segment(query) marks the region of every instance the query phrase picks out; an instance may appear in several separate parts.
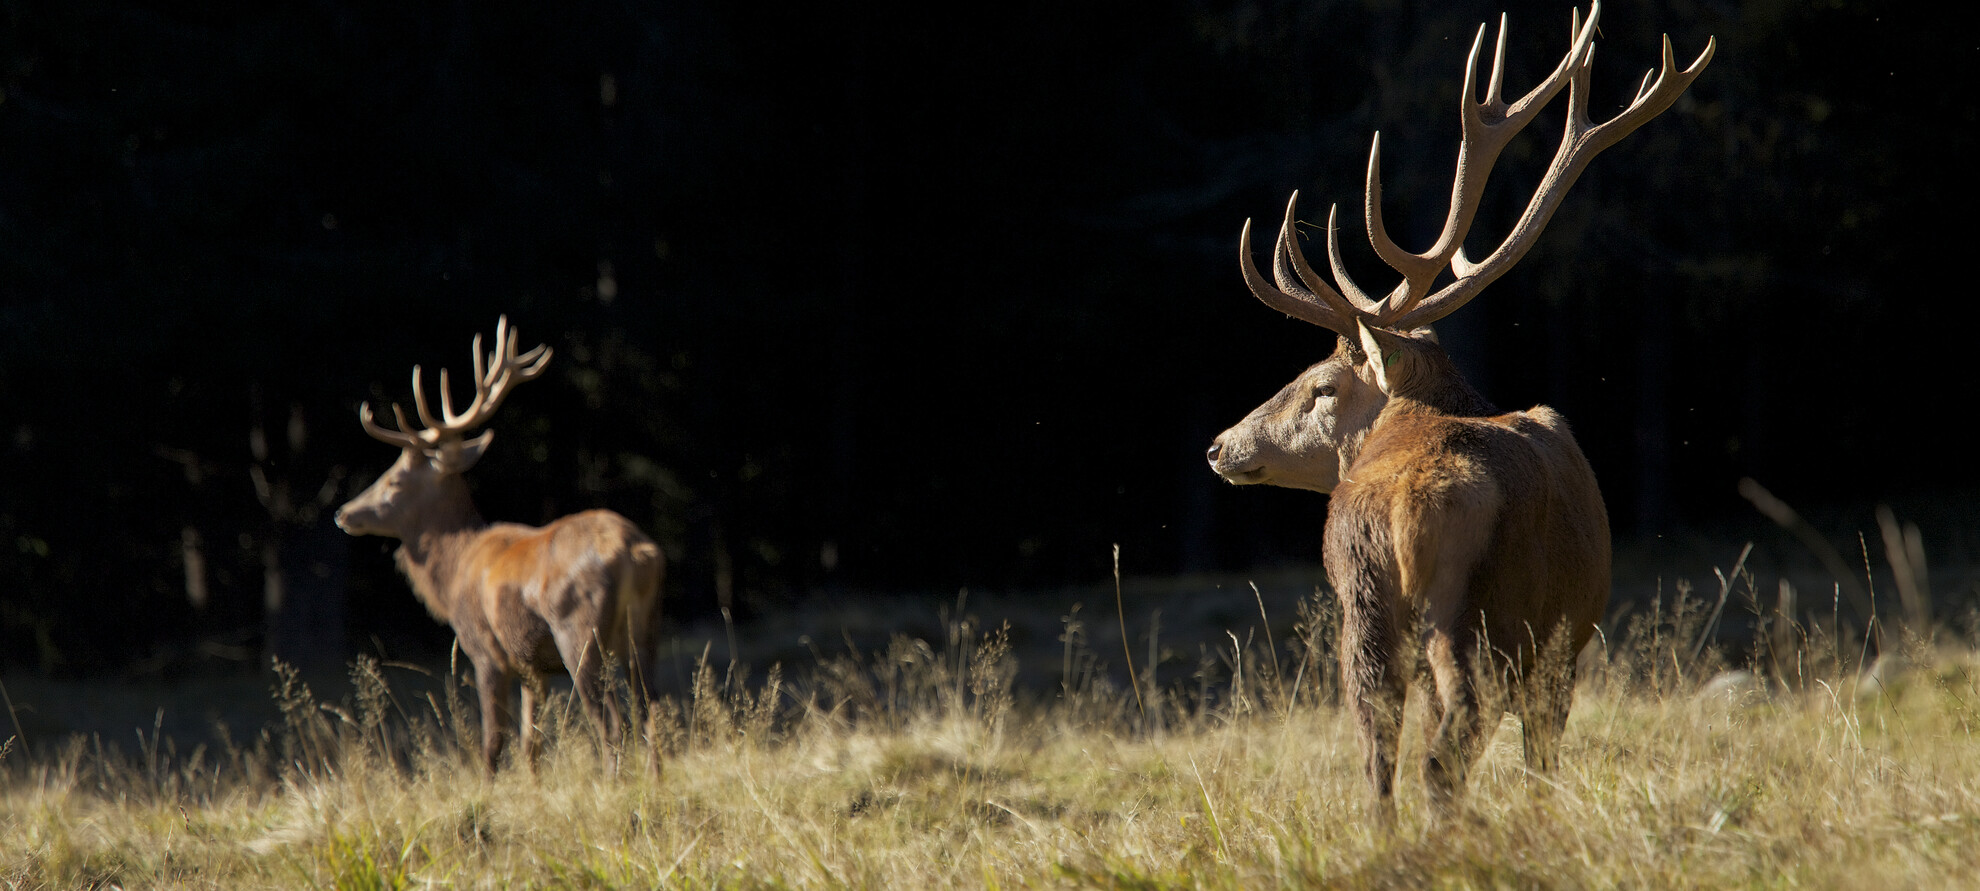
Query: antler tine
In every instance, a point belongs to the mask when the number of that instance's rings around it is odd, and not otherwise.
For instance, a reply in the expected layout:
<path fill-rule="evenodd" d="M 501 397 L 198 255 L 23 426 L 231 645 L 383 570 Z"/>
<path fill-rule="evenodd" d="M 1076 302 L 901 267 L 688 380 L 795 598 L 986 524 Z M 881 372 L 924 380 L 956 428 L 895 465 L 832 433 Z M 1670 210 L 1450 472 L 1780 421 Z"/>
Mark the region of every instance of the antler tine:
<path fill-rule="evenodd" d="M 477 334 L 472 342 L 472 359 L 475 394 L 471 402 L 457 414 L 452 406 L 450 372 L 444 368 L 439 373 L 441 418 L 437 419 L 432 415 L 424 390 L 422 366 L 415 365 L 412 372 L 414 410 L 423 427 L 415 431 L 399 404 L 392 404 L 399 430 L 388 430 L 374 423 L 368 403 L 360 408 L 360 421 L 367 433 L 386 443 L 408 448 L 433 448 L 485 423 L 515 383 L 531 380 L 542 373 L 553 353 L 547 345 L 540 345 L 526 353 L 517 356 L 514 330 L 503 315 L 498 321 L 495 347 L 483 359 L 481 335 Z"/>
<path fill-rule="evenodd" d="M 1579 9 L 1572 9 L 1570 19 L 1571 49 L 1543 82 L 1510 106 L 1505 106 L 1505 119 L 1524 118 L 1521 127 L 1554 97 L 1580 67 L 1585 65 L 1592 48 L 1601 10 L 1600 0 L 1593 0 L 1586 23 L 1582 22 Z"/>
<path fill-rule="evenodd" d="M 1288 203 L 1274 248 L 1274 273 L 1280 287 L 1290 293 L 1303 294 L 1310 292 L 1315 295 L 1331 292 L 1331 286 L 1313 270 L 1298 243 L 1295 214 L 1298 192 L 1294 191 Z"/>
<path fill-rule="evenodd" d="M 424 445 L 414 436 L 406 432 L 407 428 L 402 410 L 395 403 L 394 410 L 400 424 L 400 430 L 389 430 L 380 426 L 374 421 L 371 406 L 367 402 L 361 403 L 359 412 L 361 425 L 365 432 L 381 442 L 403 448 L 420 448 Z"/>
<path fill-rule="evenodd" d="M 1379 257 L 1402 276 L 1402 281 L 1380 301 L 1372 298 L 1348 275 L 1339 253 L 1335 212 L 1330 212 L 1326 242 L 1337 291 L 1314 273 L 1301 253 L 1293 226 L 1294 192 L 1274 253 L 1275 288 L 1259 275 L 1249 254 L 1249 220 L 1241 240 L 1242 264 L 1248 286 L 1261 300 L 1283 312 L 1351 336 L 1348 327 L 1358 320 L 1396 329 L 1420 327 L 1450 314 L 1526 254 L 1573 182 L 1593 156 L 1669 107 L 1711 60 L 1716 44 L 1714 40 L 1688 69 L 1677 71 L 1668 36 L 1664 39 L 1662 66 L 1640 85 L 1630 106 L 1611 120 L 1592 127 L 1586 117 L 1588 82 L 1601 3 L 1593 0 L 1585 23 L 1577 9 L 1570 16 L 1570 48 L 1550 75 L 1510 106 L 1502 98 L 1509 19 L 1502 13 L 1484 99 L 1478 99 L 1478 65 L 1488 24 L 1480 26 L 1467 58 L 1460 106 L 1462 130 L 1448 216 L 1437 241 L 1422 254 L 1401 249 L 1387 232 L 1381 209 L 1380 133 L 1372 141 L 1366 177 L 1364 212 L 1369 241 Z M 1472 263 L 1462 247 L 1477 214 L 1491 172 L 1504 147 L 1565 87 L 1569 88 L 1569 113 L 1562 145 L 1512 233 L 1481 263 Z M 1447 264 L 1458 280 L 1431 295 L 1430 288 Z"/>
<path fill-rule="evenodd" d="M 514 329 L 512 329 L 512 338 L 510 346 L 508 364 L 512 369 L 513 379 L 517 382 L 525 382 L 534 379 L 542 373 L 554 351 L 546 344 L 541 344 L 527 352 L 517 355 L 515 349 Z"/>
<path fill-rule="evenodd" d="M 1371 245 L 1379 257 L 1404 278 L 1383 302 L 1381 315 L 1392 317 L 1422 297 L 1447 261 L 1452 244 L 1461 244 L 1483 190 L 1483 181 L 1504 142 L 1494 145 L 1485 138 L 1493 133 L 1484 118 L 1487 110 L 1497 119 L 1505 107 L 1499 95 L 1502 87 L 1506 17 L 1502 14 L 1494 65 L 1488 82 L 1486 103 L 1475 103 L 1478 61 L 1488 25 L 1480 24 L 1467 58 L 1460 102 L 1462 130 L 1450 210 L 1443 231 L 1430 249 L 1420 255 L 1401 248 L 1386 231 L 1380 208 L 1381 195 L 1379 130 L 1372 142 L 1365 189 L 1365 225 Z M 1474 163 L 1479 166 L 1474 186 Z"/>
<path fill-rule="evenodd" d="M 416 364 L 413 370 L 413 393 L 415 412 L 424 429 L 415 434 L 430 444 L 437 444 L 446 439 L 457 436 L 474 426 L 473 421 L 482 398 L 479 386 L 475 400 L 459 416 L 453 412 L 451 402 L 450 371 L 443 367 L 439 374 L 440 398 L 442 411 L 440 420 L 436 420 L 431 413 L 425 396 L 422 378 L 422 368 Z"/>
<path fill-rule="evenodd" d="M 1381 210 L 1380 134 L 1377 130 L 1372 141 L 1365 182 L 1364 223 L 1370 241 L 1379 258 L 1402 274 L 1404 278 L 1378 305 L 1362 294 L 1361 299 L 1378 319 L 1401 309 L 1411 291 L 1427 287 L 1442 267 L 1443 261 L 1433 256 L 1419 256 L 1402 249 L 1387 233 Z M 1337 265 L 1336 272 L 1337 278 L 1345 274 Z M 1474 61 L 1477 50 L 1476 40 L 1473 51 Z"/>
<path fill-rule="evenodd" d="M 548 346 L 540 344 L 526 353 L 518 354 L 519 328 L 509 327 L 505 315 L 498 318 L 496 346 L 489 354 L 486 378 L 491 387 L 505 377 L 513 377 L 518 383 L 529 380 L 540 374 L 547 362 Z M 476 345 L 478 361 L 479 341 L 477 336 Z"/>
<path fill-rule="evenodd" d="M 403 410 L 395 401 L 392 405 L 394 414 L 399 430 L 418 447 L 436 444 L 436 440 L 431 442 L 425 434 L 430 431 L 413 431 L 407 420 Z"/>
<path fill-rule="evenodd" d="M 1502 13 L 1484 101 L 1477 100 L 1478 63 L 1488 25 L 1481 24 L 1467 58 L 1461 104 L 1462 133 L 1449 213 L 1439 239 L 1421 255 L 1400 248 L 1387 233 L 1380 212 L 1379 134 L 1371 150 L 1368 176 L 1366 216 L 1369 239 L 1377 254 L 1404 278 L 1376 309 L 1380 322 L 1391 325 L 1408 313 L 1426 296 L 1440 270 L 1462 252 L 1462 244 L 1475 218 L 1493 166 L 1506 145 L 1573 76 L 1590 50 L 1600 10 L 1599 0 L 1593 4 L 1585 26 L 1576 10 L 1571 18 L 1572 38 L 1570 50 L 1548 77 L 1509 107 L 1502 99 L 1508 20 Z"/>
<path fill-rule="evenodd" d="M 449 396 L 451 389 L 447 382 L 447 370 L 443 368 L 442 377 L 443 426 L 450 432 L 463 432 L 479 424 L 488 389 L 481 349 L 481 335 L 477 332 L 471 343 L 471 353 L 472 381 L 476 392 L 466 409 L 456 414 L 452 409 Z"/>
<path fill-rule="evenodd" d="M 518 354 L 519 329 L 510 326 L 505 315 L 498 318 L 495 342 L 484 369 L 481 363 L 480 343 L 477 337 L 475 352 L 478 373 L 476 399 L 459 419 L 463 427 L 478 425 L 497 409 L 515 384 L 535 379 L 542 373 L 553 353 L 549 346 L 541 344 L 526 353 Z"/>
<path fill-rule="evenodd" d="M 526 362 L 534 358 L 534 362 L 526 367 L 519 368 L 516 373 L 516 379 L 519 383 L 535 379 L 543 372 L 555 351 L 547 345 L 541 344 L 520 358 Z"/>
<path fill-rule="evenodd" d="M 1715 52 L 1716 39 L 1708 39 L 1708 45 L 1690 67 L 1679 72 L 1667 34 L 1663 40 L 1661 64 L 1653 84 L 1647 77 L 1630 106 L 1611 120 L 1591 127 L 1586 115 L 1592 49 L 1571 76 L 1568 118 L 1560 147 L 1524 212 L 1504 241 L 1483 260 L 1472 264 L 1460 248 L 1450 261 L 1457 280 L 1406 312 L 1397 322 L 1397 327 L 1406 328 L 1430 324 L 1456 310 L 1517 263 L 1531 248 L 1575 181 L 1595 156 L 1671 106 L 1705 68 Z"/>
<path fill-rule="evenodd" d="M 450 422 L 456 417 L 452 408 L 451 397 L 451 387 L 448 369 L 443 367 L 440 372 L 439 379 L 440 398 L 442 413 L 442 417 Z"/>
<path fill-rule="evenodd" d="M 1282 222 L 1275 250 L 1274 261 L 1275 276 L 1281 288 L 1289 293 L 1323 305 L 1342 321 L 1343 326 L 1351 327 L 1355 319 L 1365 315 L 1364 308 L 1351 299 L 1346 298 L 1313 269 L 1300 246 L 1295 214 L 1298 195 L 1296 190 L 1289 200 Z M 1329 225 L 1330 257 L 1333 252 L 1332 237 L 1336 207 L 1330 209 Z M 1337 278 L 1353 288 L 1353 281 Z"/>
<path fill-rule="evenodd" d="M 509 348 L 505 317 L 499 317 L 497 330 L 493 346 L 487 352 L 483 380 L 491 385 L 500 377 L 500 371 L 508 356 Z"/>
<path fill-rule="evenodd" d="M 1670 39 L 1666 33 L 1662 40 L 1660 67 L 1646 73 L 1644 82 L 1630 106 L 1611 120 L 1588 130 L 1586 154 L 1590 157 L 1623 138 L 1647 121 L 1668 109 L 1696 78 L 1710 61 L 1716 50 L 1716 38 L 1708 38 L 1708 44 L 1691 66 L 1681 71 L 1677 69 Z M 1586 101 L 1584 97 L 1581 108 L 1585 113 Z"/>
<path fill-rule="evenodd" d="M 428 430 L 434 430 L 442 426 L 436 423 L 429 411 L 424 393 L 421 366 L 416 364 L 412 371 L 412 387 L 415 410 L 424 428 Z"/>
<path fill-rule="evenodd" d="M 1382 304 L 1369 297 L 1365 291 L 1354 281 L 1346 269 L 1339 250 L 1337 218 L 1338 205 L 1332 205 L 1330 209 L 1326 234 L 1328 256 L 1330 269 L 1341 292 L 1354 307 L 1356 315 L 1372 320 L 1379 317 Z"/>
<path fill-rule="evenodd" d="M 1503 108 L 1502 91 L 1507 35 L 1508 14 L 1502 12 L 1497 35 L 1492 71 L 1488 84 L 1485 106 Z M 1468 69 L 1475 70 L 1475 48 L 1473 60 Z M 1485 26 L 1481 23 L 1480 32 L 1481 38 Z M 1466 97 L 1471 96 L 1468 83 Z"/>
<path fill-rule="evenodd" d="M 480 382 L 486 377 L 486 365 L 484 361 L 481 347 L 482 343 L 481 335 L 477 332 L 474 336 L 471 345 L 471 361 L 474 381 Z M 478 391 L 480 385 L 476 383 Z"/>
<path fill-rule="evenodd" d="M 1274 253 L 1275 276 L 1280 284 L 1276 287 L 1259 272 L 1251 256 L 1251 220 L 1247 219 L 1241 232 L 1240 243 L 1241 272 L 1250 291 L 1268 306 L 1287 315 L 1344 334 L 1352 331 L 1354 317 L 1345 300 L 1314 276 L 1318 288 L 1309 290 L 1286 272 L 1297 274 L 1296 267 L 1305 263 L 1295 244 L 1288 246 L 1284 227 Z M 1292 214 L 1289 205 L 1288 220 Z"/>
<path fill-rule="evenodd" d="M 478 413 L 485 391 L 483 382 L 484 368 L 481 352 L 481 336 L 478 332 L 473 338 L 471 349 L 472 380 L 476 389 L 475 397 L 464 411 L 457 413 L 452 409 L 449 370 L 443 367 L 440 373 L 440 395 L 443 421 L 439 426 L 448 431 L 464 431 L 473 425 L 469 421 Z M 428 420 L 429 427 L 435 426 Z"/>

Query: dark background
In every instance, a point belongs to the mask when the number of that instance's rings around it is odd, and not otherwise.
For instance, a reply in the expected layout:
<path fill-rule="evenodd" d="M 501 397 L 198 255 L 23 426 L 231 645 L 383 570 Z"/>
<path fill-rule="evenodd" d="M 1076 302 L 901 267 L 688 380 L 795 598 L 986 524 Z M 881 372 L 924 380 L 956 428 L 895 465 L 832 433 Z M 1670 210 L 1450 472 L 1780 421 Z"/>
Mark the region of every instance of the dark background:
<path fill-rule="evenodd" d="M 1447 204 L 1464 55 L 1478 23 L 1511 12 L 1509 95 L 1530 89 L 1566 49 L 1567 3 L 1377 1 L 820 4 L 142 3 L 0 3 L 0 666 L 66 675 L 253 665 L 267 651 L 339 660 L 360 649 L 445 646 L 391 567 L 389 541 L 343 537 L 326 518 L 394 457 L 357 427 L 358 402 L 408 401 L 411 365 L 466 367 L 469 338 L 504 314 L 559 356 L 501 410 L 495 449 L 471 476 L 486 516 L 532 522 L 599 505 L 625 512 L 670 553 L 667 613 L 682 622 L 729 604 L 740 618 L 846 592 L 1034 591 L 1107 579 L 1116 542 L 1129 574 L 1242 572 L 1317 562 L 1322 497 L 1223 485 L 1202 462 L 1210 439 L 1331 348 L 1331 335 L 1268 311 L 1244 291 L 1234 256 L 1242 220 L 1275 221 L 1294 188 L 1313 223 L 1341 202 L 1351 266 L 1377 290 L 1392 281 L 1368 251 L 1357 219 L 1369 133 L 1383 131 L 1389 225 L 1407 248 L 1429 243 Z M 1752 475 L 1844 542 L 1882 500 L 1919 519 L 1938 563 L 1962 563 L 1975 519 L 1970 438 L 1974 142 L 1980 39 L 1969 11 L 1936 18 L 1871 2 L 1611 2 L 1604 8 L 1592 108 L 1619 109 L 1669 32 L 1682 65 L 1717 35 L 1717 60 L 1676 107 L 1597 159 L 1523 265 L 1439 328 L 1477 386 L 1502 406 L 1561 408 L 1598 469 L 1623 551 L 1696 538 L 1730 549 L 1769 528 L 1734 489 Z M 1559 138 L 1558 106 L 1507 151 L 1470 242 L 1475 256 L 1506 231 Z"/>

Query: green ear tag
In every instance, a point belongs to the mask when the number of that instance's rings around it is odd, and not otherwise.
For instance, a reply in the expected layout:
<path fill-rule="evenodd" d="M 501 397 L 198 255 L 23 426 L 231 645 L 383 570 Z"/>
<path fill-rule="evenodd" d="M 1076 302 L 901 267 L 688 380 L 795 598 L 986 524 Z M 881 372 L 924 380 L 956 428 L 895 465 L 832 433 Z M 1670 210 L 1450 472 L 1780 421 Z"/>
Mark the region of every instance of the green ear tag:
<path fill-rule="evenodd" d="M 1384 367 L 1386 368 L 1393 365 L 1396 360 L 1400 357 L 1400 352 L 1392 352 L 1384 356 Z"/>

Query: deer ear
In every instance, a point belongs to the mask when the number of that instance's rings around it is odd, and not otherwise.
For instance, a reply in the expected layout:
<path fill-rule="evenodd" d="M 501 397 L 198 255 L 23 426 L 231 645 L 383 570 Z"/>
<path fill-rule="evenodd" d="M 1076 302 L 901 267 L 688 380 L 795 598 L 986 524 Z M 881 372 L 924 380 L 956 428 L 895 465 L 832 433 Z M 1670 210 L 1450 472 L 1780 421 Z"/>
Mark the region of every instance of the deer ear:
<path fill-rule="evenodd" d="M 1387 396 L 1396 396 L 1400 390 L 1408 388 L 1412 380 L 1423 375 L 1425 368 L 1424 347 L 1425 337 L 1418 331 L 1402 333 L 1381 328 L 1373 328 L 1357 321 L 1358 337 L 1362 349 L 1368 357 L 1366 376 Z"/>
<path fill-rule="evenodd" d="M 1356 320 L 1357 336 L 1361 349 L 1366 355 L 1373 382 L 1385 395 L 1394 395 L 1396 379 L 1393 373 L 1395 364 L 1402 358 L 1403 353 L 1396 335 L 1367 326 L 1364 322 Z"/>
<path fill-rule="evenodd" d="M 443 473 L 461 474 L 472 468 L 480 459 L 492 441 L 494 430 L 489 430 L 474 439 L 462 441 L 451 441 L 428 453 L 432 466 Z"/>

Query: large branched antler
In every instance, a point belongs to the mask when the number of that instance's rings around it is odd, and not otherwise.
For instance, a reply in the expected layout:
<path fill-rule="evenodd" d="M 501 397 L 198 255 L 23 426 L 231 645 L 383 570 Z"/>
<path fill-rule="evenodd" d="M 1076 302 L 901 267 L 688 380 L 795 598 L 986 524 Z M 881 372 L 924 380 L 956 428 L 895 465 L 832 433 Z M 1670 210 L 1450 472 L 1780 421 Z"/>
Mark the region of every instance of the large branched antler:
<path fill-rule="evenodd" d="M 1572 18 L 1571 49 L 1543 82 L 1510 106 L 1501 99 L 1507 24 L 1502 14 L 1492 69 L 1484 102 L 1475 101 L 1477 65 L 1487 26 L 1481 25 L 1468 58 L 1461 105 L 1462 131 L 1449 215 L 1437 241 L 1422 254 L 1407 252 L 1390 238 L 1382 221 L 1379 132 L 1371 148 L 1365 190 L 1365 222 L 1376 255 L 1404 277 L 1385 297 L 1373 298 L 1350 278 L 1341 260 L 1337 238 L 1337 206 L 1330 211 L 1327 229 L 1328 255 L 1337 290 L 1315 272 L 1299 247 L 1294 218 L 1298 193 L 1289 200 L 1273 255 L 1274 282 L 1265 280 L 1251 259 L 1249 219 L 1241 236 L 1241 265 L 1246 284 L 1263 302 L 1285 313 L 1352 337 L 1358 320 L 1372 326 L 1404 330 L 1427 325 L 1455 311 L 1510 268 L 1529 251 L 1574 182 L 1593 157 L 1669 107 L 1704 69 L 1716 51 L 1713 39 L 1688 69 L 1677 70 L 1668 36 L 1664 36 L 1661 68 L 1647 73 L 1632 104 L 1614 118 L 1595 126 L 1587 118 L 1588 82 L 1600 2 L 1596 0 L 1584 25 L 1577 9 Z M 1481 262 L 1470 261 L 1462 245 L 1477 213 L 1492 166 L 1512 138 L 1565 86 L 1569 87 L 1569 111 L 1562 142 L 1536 191 L 1509 236 Z M 1429 287 L 1447 263 L 1457 280 L 1432 294 Z"/>
<path fill-rule="evenodd" d="M 385 443 L 409 449 L 434 449 L 446 442 L 460 439 L 466 432 L 484 424 L 506 397 L 514 384 L 533 380 L 541 374 L 554 352 L 546 345 L 540 345 L 525 353 L 518 354 L 518 331 L 509 327 L 505 315 L 498 318 L 494 349 L 483 358 L 481 336 L 476 334 L 472 343 L 475 392 L 473 400 L 459 413 L 453 411 L 449 373 L 444 367 L 439 374 L 441 418 L 437 421 L 430 413 L 424 392 L 421 366 L 415 365 L 411 374 L 415 411 L 424 428 L 413 430 L 402 408 L 395 402 L 392 406 L 398 429 L 384 428 L 374 422 L 369 402 L 360 406 L 360 422 L 368 434 Z"/>

